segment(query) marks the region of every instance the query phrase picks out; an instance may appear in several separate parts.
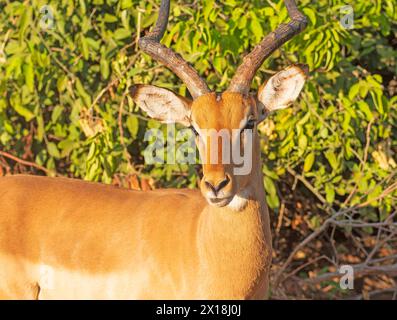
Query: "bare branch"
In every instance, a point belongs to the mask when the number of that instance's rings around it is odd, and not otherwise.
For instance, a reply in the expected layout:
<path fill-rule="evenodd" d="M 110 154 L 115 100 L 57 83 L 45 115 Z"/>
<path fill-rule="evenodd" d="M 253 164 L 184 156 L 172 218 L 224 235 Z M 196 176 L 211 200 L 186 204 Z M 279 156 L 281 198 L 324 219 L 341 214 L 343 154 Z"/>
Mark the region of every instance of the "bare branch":
<path fill-rule="evenodd" d="M 353 267 L 355 277 L 367 275 L 371 275 L 386 274 L 390 276 L 397 276 L 397 264 L 388 265 L 370 266 L 366 264 L 358 264 L 356 265 L 351 265 L 352 269 Z M 338 272 L 331 272 L 323 274 L 311 279 L 306 279 L 302 281 L 312 283 L 319 283 L 343 276 Z"/>
<path fill-rule="evenodd" d="M 367 293 L 368 298 L 371 298 L 372 296 L 376 296 L 376 295 L 388 293 L 393 294 L 392 300 L 396 300 L 395 299 L 397 292 L 397 287 L 393 287 L 395 288 L 390 288 L 375 290 Z M 347 298 L 347 300 L 363 300 L 365 299 L 364 294 L 361 294 L 356 296 Z"/>
<path fill-rule="evenodd" d="M 274 278 L 274 288 L 277 288 L 281 281 L 286 278 L 282 276 L 294 258 L 297 252 L 303 248 L 327 230 L 331 225 L 335 225 L 339 227 L 353 227 L 358 228 L 365 227 L 384 228 L 388 228 L 388 231 L 393 235 L 389 235 L 384 242 L 393 238 L 397 226 L 397 222 L 393 222 L 393 219 L 396 213 L 394 213 L 383 222 L 366 223 L 352 218 L 343 220 L 339 220 L 340 217 L 345 216 L 352 212 L 359 208 L 370 205 L 369 204 L 376 199 L 372 200 L 354 207 L 347 208 L 336 212 L 331 208 L 330 209 L 333 213 L 331 217 L 325 220 L 320 228 L 317 229 L 296 246 L 285 262 L 277 272 Z M 397 184 L 395 183 L 385 189 L 380 196 L 376 198 L 377 200 L 384 198 L 397 188 Z M 369 266 L 369 264 L 374 262 L 374 260 L 370 261 L 367 260 L 365 264 L 359 265 L 367 267 L 364 271 L 369 272 L 376 267 Z M 381 266 L 383 268 L 376 270 L 388 270 L 395 271 L 394 267 L 388 268 Z"/>
<path fill-rule="evenodd" d="M 48 169 L 33 162 L 28 161 L 21 159 L 6 152 L 2 151 L 0 151 L 0 156 L 11 159 L 12 160 L 23 165 L 33 167 L 44 172 L 48 175 L 52 175 L 56 174 L 55 172 L 48 170 Z"/>

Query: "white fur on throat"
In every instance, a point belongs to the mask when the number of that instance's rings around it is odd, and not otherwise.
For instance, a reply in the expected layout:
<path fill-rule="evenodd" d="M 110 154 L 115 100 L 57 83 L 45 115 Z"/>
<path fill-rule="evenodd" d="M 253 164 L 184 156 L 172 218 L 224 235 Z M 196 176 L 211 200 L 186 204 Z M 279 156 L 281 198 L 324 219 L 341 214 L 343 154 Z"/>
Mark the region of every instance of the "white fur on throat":
<path fill-rule="evenodd" d="M 247 189 L 244 189 L 235 195 L 232 200 L 227 206 L 231 209 L 235 211 L 239 211 L 243 210 L 247 206 L 249 197 L 249 193 Z"/>

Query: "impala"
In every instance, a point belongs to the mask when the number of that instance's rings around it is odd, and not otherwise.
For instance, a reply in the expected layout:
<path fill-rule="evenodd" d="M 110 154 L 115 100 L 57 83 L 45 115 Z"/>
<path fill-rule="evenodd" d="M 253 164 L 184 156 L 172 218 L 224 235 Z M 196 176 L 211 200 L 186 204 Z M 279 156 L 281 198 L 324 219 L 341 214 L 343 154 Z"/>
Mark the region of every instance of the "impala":
<path fill-rule="evenodd" d="M 245 175 L 235 175 L 236 164 L 202 161 L 203 176 L 200 185 L 201 191 L 168 189 L 147 192 L 127 190 L 111 186 L 63 178 L 23 176 L 11 176 L 0 178 L 0 297 L 4 299 L 258 299 L 267 298 L 272 252 L 269 217 L 262 180 L 259 141 L 256 127 L 271 111 L 287 107 L 297 98 L 305 82 L 307 68 L 303 65 L 293 65 L 275 74 L 254 94 L 250 94 L 250 85 L 257 70 L 268 56 L 283 44 L 305 28 L 306 21 L 293 0 L 284 0 L 291 20 L 287 24 L 283 24 L 264 38 L 243 60 L 226 91 L 222 93 L 212 92 L 195 70 L 180 56 L 160 43 L 167 26 L 170 6 L 169 0 L 162 0 L 159 15 L 154 30 L 139 40 L 139 45 L 142 50 L 172 70 L 186 85 L 193 99 L 182 97 L 166 89 L 148 85 L 136 85 L 130 90 L 134 101 L 150 116 L 161 121 L 173 121 L 192 128 L 195 132 L 197 145 L 202 158 L 213 146 L 203 132 L 207 129 L 240 130 L 242 139 L 241 151 L 244 151 L 247 130 L 252 130 L 251 170 Z M 219 144 L 215 153 L 221 156 L 225 150 Z"/>

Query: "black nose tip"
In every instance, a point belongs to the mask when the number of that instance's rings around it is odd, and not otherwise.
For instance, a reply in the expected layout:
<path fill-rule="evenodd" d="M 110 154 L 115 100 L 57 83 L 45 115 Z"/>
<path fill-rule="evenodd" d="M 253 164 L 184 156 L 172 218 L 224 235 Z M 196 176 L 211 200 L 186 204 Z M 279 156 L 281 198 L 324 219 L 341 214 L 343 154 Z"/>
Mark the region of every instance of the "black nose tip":
<path fill-rule="evenodd" d="M 226 174 L 224 179 L 219 182 L 216 184 L 211 181 L 207 180 L 205 180 L 205 185 L 214 192 L 215 195 L 217 195 L 217 193 L 228 185 L 230 181 L 230 178 L 228 174 Z"/>

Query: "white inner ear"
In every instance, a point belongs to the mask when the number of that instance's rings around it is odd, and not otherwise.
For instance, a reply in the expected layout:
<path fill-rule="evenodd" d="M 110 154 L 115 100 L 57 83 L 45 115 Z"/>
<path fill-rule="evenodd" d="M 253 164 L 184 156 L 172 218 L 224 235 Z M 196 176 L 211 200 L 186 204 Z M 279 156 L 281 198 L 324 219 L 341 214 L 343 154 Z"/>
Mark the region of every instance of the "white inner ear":
<path fill-rule="evenodd" d="M 191 101 L 178 95 L 167 89 L 149 85 L 137 85 L 133 90 L 132 97 L 139 107 L 147 113 L 150 117 L 158 120 L 164 123 L 172 123 L 177 122 L 186 126 L 190 126 L 190 109 Z"/>
<path fill-rule="evenodd" d="M 277 73 L 269 79 L 267 83 L 259 89 L 258 95 L 258 99 L 268 111 L 272 111 L 285 108 L 295 101 L 304 86 L 307 71 L 297 65 L 293 65 Z"/>

